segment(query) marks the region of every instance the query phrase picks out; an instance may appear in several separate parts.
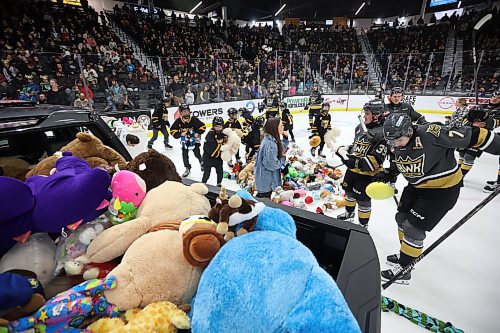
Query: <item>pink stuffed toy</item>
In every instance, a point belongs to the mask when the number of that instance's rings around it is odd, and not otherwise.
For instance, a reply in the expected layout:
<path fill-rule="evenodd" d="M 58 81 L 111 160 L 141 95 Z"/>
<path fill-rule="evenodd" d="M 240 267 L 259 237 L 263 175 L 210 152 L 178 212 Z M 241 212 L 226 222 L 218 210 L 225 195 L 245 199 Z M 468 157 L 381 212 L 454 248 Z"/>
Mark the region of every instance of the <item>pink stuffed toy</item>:
<path fill-rule="evenodd" d="M 146 183 L 139 175 L 127 170 L 119 170 L 113 177 L 111 182 L 112 196 L 113 198 L 110 203 L 109 210 L 111 214 L 110 218 L 113 224 L 119 224 L 135 218 L 137 213 L 137 209 L 142 202 L 146 194 Z"/>

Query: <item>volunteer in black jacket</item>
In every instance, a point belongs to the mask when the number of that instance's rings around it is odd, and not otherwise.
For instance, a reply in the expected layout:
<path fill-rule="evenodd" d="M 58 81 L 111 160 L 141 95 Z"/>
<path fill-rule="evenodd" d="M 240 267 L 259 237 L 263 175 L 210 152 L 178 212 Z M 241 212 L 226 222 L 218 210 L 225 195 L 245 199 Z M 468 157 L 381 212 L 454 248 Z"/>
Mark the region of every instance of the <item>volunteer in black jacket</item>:
<path fill-rule="evenodd" d="M 164 144 L 166 149 L 170 149 L 174 148 L 169 144 L 169 134 L 167 129 L 170 125 L 168 118 L 168 108 L 171 102 L 169 97 L 163 97 L 161 105 L 158 105 L 155 109 L 152 115 L 152 119 L 153 135 L 148 144 L 148 148 L 151 149 L 154 143 L 158 137 L 158 133 L 161 132 L 164 138 L 163 137 Z"/>

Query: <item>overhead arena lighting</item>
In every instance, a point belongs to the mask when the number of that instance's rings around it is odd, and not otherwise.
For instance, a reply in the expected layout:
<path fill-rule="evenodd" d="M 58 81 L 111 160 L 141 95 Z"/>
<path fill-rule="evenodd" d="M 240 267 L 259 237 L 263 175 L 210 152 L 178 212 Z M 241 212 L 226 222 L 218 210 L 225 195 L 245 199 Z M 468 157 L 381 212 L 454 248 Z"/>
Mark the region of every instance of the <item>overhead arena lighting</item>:
<path fill-rule="evenodd" d="M 359 15 L 358 14 L 365 5 L 365 2 L 363 2 L 357 11 L 356 10 L 355 16 Z"/>
<path fill-rule="evenodd" d="M 461 7 L 462 1 L 459 1 L 458 4 L 457 9 Z"/>
<path fill-rule="evenodd" d="M 192 14 L 202 3 L 202 1 L 200 1 L 197 5 L 190 10 L 189 14 Z"/>
<path fill-rule="evenodd" d="M 281 7 L 275 14 L 274 16 L 276 16 L 283 10 L 286 5 L 286 3 L 284 3 Z"/>

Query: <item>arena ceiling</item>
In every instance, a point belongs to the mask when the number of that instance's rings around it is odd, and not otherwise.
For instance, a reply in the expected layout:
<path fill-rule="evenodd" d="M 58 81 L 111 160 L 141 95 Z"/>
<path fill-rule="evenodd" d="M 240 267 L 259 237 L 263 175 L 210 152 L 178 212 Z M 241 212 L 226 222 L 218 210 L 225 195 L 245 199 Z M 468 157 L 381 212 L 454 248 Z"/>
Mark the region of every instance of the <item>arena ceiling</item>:
<path fill-rule="evenodd" d="M 335 16 L 343 16 L 354 17 L 354 15 L 362 3 L 366 1 L 366 4 L 356 17 L 365 18 L 381 18 L 395 16 L 404 16 L 417 15 L 421 10 L 422 0 L 330 0 L 211 0 L 203 0 L 203 3 L 197 9 L 195 13 L 205 14 L 210 10 L 216 10 L 220 12 L 221 3 L 227 6 L 228 17 L 231 19 L 240 19 L 250 21 L 271 20 L 284 2 L 286 6 L 280 14 L 283 17 L 299 17 L 303 20 L 326 19 L 330 19 Z M 200 0 L 153 0 L 155 6 L 185 11 L 189 12 Z M 462 0 L 462 6 L 488 2 L 487 0 Z M 458 5 L 456 4 L 439 7 L 439 10 L 454 9 Z"/>

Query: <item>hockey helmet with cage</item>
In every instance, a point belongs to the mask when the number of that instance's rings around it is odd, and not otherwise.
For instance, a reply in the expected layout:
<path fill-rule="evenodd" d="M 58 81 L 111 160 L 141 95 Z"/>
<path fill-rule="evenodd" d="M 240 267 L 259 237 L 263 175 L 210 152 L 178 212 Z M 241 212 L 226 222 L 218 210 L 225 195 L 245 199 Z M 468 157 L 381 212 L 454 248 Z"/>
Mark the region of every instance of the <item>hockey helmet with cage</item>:
<path fill-rule="evenodd" d="M 392 113 L 386 118 L 384 122 L 383 127 L 384 136 L 388 143 L 392 145 L 393 141 L 405 136 L 411 136 L 413 131 L 411 118 L 407 114 L 399 113 Z"/>
<path fill-rule="evenodd" d="M 254 124 L 256 128 L 260 128 L 259 129 L 263 127 L 265 123 L 265 121 L 266 121 L 264 117 L 260 116 L 256 118 L 255 119 Z"/>
<path fill-rule="evenodd" d="M 218 116 L 215 116 L 212 122 L 212 124 L 214 127 L 217 126 L 222 126 L 224 125 L 224 121 L 222 117 Z"/>
<path fill-rule="evenodd" d="M 191 113 L 190 109 L 188 105 L 184 103 L 181 103 L 179 106 L 179 112 L 183 120 L 187 121 L 189 118 Z M 187 114 L 186 112 L 187 110 Z"/>
<path fill-rule="evenodd" d="M 326 111 L 327 112 L 331 111 L 330 110 L 330 103 L 328 102 L 323 102 L 321 106 L 321 111 L 324 112 Z"/>
<path fill-rule="evenodd" d="M 230 116 L 230 117 L 234 115 L 237 115 L 238 114 L 238 110 L 236 108 L 232 107 L 230 108 L 229 108 L 227 112 L 228 116 Z"/>

